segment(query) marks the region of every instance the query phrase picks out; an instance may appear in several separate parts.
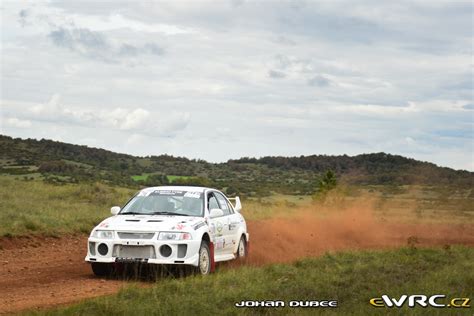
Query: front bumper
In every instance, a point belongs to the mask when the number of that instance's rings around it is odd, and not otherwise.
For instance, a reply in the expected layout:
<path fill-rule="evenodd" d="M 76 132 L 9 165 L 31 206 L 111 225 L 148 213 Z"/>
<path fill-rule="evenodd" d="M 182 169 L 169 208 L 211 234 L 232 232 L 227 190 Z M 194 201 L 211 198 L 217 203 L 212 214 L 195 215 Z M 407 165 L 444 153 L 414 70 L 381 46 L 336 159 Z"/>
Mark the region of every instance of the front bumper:
<path fill-rule="evenodd" d="M 90 262 L 110 263 L 119 262 L 143 262 L 151 264 L 180 264 L 198 266 L 199 252 L 201 240 L 178 240 L 174 241 L 162 240 L 154 240 L 120 239 L 116 238 L 112 239 L 101 239 L 90 237 L 88 240 L 88 252 L 85 261 Z"/>

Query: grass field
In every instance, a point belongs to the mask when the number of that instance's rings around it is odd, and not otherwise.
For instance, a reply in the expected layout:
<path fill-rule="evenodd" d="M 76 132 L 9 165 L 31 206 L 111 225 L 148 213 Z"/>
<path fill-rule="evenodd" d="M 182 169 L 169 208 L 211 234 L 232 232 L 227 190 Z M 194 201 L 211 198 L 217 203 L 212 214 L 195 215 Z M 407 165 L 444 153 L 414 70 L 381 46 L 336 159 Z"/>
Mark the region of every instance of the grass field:
<path fill-rule="evenodd" d="M 90 232 L 91 228 L 110 214 L 110 207 L 114 205 L 122 205 L 134 194 L 134 190 L 100 184 L 75 184 L 57 185 L 47 184 L 41 181 L 25 181 L 15 180 L 10 177 L 0 177 L 0 236 L 13 236 L 33 234 L 58 235 L 65 233 Z"/>
<path fill-rule="evenodd" d="M 137 190 L 107 185 L 99 183 L 91 184 L 84 183 L 56 185 L 34 180 L 27 181 L 15 179 L 11 176 L 0 176 L 0 236 L 13 236 L 35 234 L 58 235 L 64 233 L 89 232 L 93 226 L 109 215 L 110 207 L 116 205 L 122 206 Z M 452 192 L 447 189 L 408 186 L 395 188 L 352 188 L 329 195 L 325 201 L 313 201 L 310 196 L 274 195 L 268 197 L 243 199 L 243 214 L 247 220 L 259 220 L 274 217 L 290 217 L 302 209 L 318 212 L 324 217 L 324 212 L 333 212 L 355 203 L 372 209 L 378 217 L 397 219 L 397 221 L 450 222 L 454 223 L 465 222 L 470 223 L 474 222 L 474 207 L 472 190 L 456 191 Z"/>
<path fill-rule="evenodd" d="M 189 176 L 180 176 L 172 175 L 168 175 L 167 177 L 169 182 L 170 180 L 171 184 L 172 182 L 178 179 L 182 179 L 185 180 L 191 177 Z"/>
<path fill-rule="evenodd" d="M 273 315 L 297 314 L 302 315 L 329 314 L 350 315 L 398 315 L 402 314 L 419 315 L 472 315 L 472 308 L 417 308 L 409 310 L 405 307 L 401 309 L 375 308 L 369 304 L 369 299 L 386 294 L 397 298 L 404 294 L 444 294 L 447 298 L 462 297 L 474 298 L 474 274 L 466 271 L 474 271 L 474 248 L 457 246 L 445 249 L 423 249 L 405 248 L 388 251 L 368 251 L 327 254 L 318 258 L 308 258 L 292 264 L 261 267 L 243 267 L 235 269 L 227 269 L 224 265 L 218 273 L 208 277 L 193 276 L 177 279 L 170 277 L 162 279 L 150 288 L 128 287 L 116 295 L 90 300 L 65 308 L 41 312 L 28 313 L 35 315 L 252 315 L 258 314 Z M 237 309 L 233 305 L 243 299 L 262 300 L 312 300 L 333 299 L 338 300 L 339 308 L 330 310 L 310 309 L 291 309 L 287 307 L 279 309 Z"/>
<path fill-rule="evenodd" d="M 137 175 L 132 176 L 132 179 L 135 181 L 144 181 L 148 178 L 150 174 L 144 173 L 145 174 Z"/>
<path fill-rule="evenodd" d="M 471 188 L 462 189 L 439 186 L 382 186 L 360 187 L 351 199 L 359 199 L 360 197 L 368 194 L 377 200 L 375 207 L 380 216 L 386 216 L 391 217 L 396 216 L 398 221 L 407 221 L 420 220 L 424 222 L 473 222 L 474 218 L 474 190 Z"/>
<path fill-rule="evenodd" d="M 58 185 L 48 184 L 41 181 L 29 181 L 17 180 L 10 176 L 0 176 L 0 236 L 16 236 L 36 234 L 53 235 L 59 235 L 65 233 L 89 232 L 99 222 L 110 215 L 110 207 L 116 205 L 122 206 L 134 194 L 135 190 L 112 186 L 99 183 L 91 184 L 70 184 Z M 267 218 L 284 214 L 291 215 L 295 206 L 300 206 L 308 203 L 308 196 L 301 199 L 289 196 L 279 196 L 262 201 L 256 200 L 250 200 L 245 203 L 244 215 L 250 220 Z"/>

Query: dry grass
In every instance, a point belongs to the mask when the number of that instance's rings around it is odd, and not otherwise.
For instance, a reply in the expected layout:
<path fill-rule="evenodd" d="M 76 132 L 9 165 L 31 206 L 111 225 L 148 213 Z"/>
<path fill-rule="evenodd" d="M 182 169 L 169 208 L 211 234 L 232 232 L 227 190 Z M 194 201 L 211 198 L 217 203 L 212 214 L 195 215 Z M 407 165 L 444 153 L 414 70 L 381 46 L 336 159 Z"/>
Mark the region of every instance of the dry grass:
<path fill-rule="evenodd" d="M 435 187 L 406 186 L 402 187 L 342 187 L 330 193 L 323 199 L 314 200 L 309 196 L 274 195 L 264 199 L 243 199 L 243 213 L 247 220 L 252 221 L 278 217 L 289 218 L 302 211 L 308 210 L 322 216 L 354 207 L 370 209 L 379 218 L 407 222 L 474 223 L 474 196 L 471 189 L 464 190 Z M 75 184 L 57 185 L 47 184 L 42 181 L 26 181 L 0 176 L 0 236 L 10 236 L 32 234 L 57 235 L 63 233 L 88 232 L 98 222 L 109 215 L 109 208 L 114 205 L 122 205 L 133 195 L 134 190 L 100 184 Z"/>
<path fill-rule="evenodd" d="M 70 184 L 58 186 L 45 183 L 41 181 L 25 181 L 15 180 L 8 177 L 0 177 L 0 236 L 12 236 L 32 234 L 56 235 L 64 233 L 89 232 L 91 228 L 109 214 L 110 206 L 115 205 L 121 205 L 128 200 L 134 191 L 127 189 L 109 186 L 101 184 L 82 184 L 78 185 Z"/>

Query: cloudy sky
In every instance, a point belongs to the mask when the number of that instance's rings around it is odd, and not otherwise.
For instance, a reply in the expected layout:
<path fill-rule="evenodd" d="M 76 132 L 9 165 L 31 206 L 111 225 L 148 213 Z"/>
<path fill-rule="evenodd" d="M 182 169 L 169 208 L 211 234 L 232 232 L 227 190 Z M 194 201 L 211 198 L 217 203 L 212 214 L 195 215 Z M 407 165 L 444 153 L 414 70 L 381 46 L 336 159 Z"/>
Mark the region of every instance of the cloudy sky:
<path fill-rule="evenodd" d="M 45 138 L 109 149 L 137 155 L 168 154 L 218 161 L 245 156 L 331 154 L 355 154 L 385 151 L 460 169 L 473 170 L 473 133 L 474 119 L 472 50 L 473 40 L 473 9 L 470 2 L 404 1 L 348 1 L 181 1 L 67 1 L 27 2 L 1 1 L 1 91 L 0 133 L 16 137 Z"/>

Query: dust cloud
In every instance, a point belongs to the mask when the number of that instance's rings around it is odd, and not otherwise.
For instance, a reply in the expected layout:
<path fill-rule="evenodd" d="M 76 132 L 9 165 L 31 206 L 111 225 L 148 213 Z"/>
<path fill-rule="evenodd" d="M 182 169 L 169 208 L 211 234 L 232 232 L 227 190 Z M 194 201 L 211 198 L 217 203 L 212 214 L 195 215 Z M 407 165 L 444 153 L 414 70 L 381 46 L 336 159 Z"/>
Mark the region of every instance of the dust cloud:
<path fill-rule="evenodd" d="M 295 211 L 291 216 L 248 222 L 248 227 L 250 234 L 250 253 L 247 262 L 252 265 L 259 265 L 278 262 L 289 262 L 304 257 L 321 255 L 327 252 L 343 250 L 382 249 L 404 246 L 416 247 L 439 246 L 458 244 L 474 246 L 474 225 L 468 224 L 423 223 L 422 221 L 414 221 L 410 223 L 398 222 L 395 218 L 386 219 L 375 213 L 375 200 L 366 199 L 343 208 L 331 207 L 312 206 Z"/>

